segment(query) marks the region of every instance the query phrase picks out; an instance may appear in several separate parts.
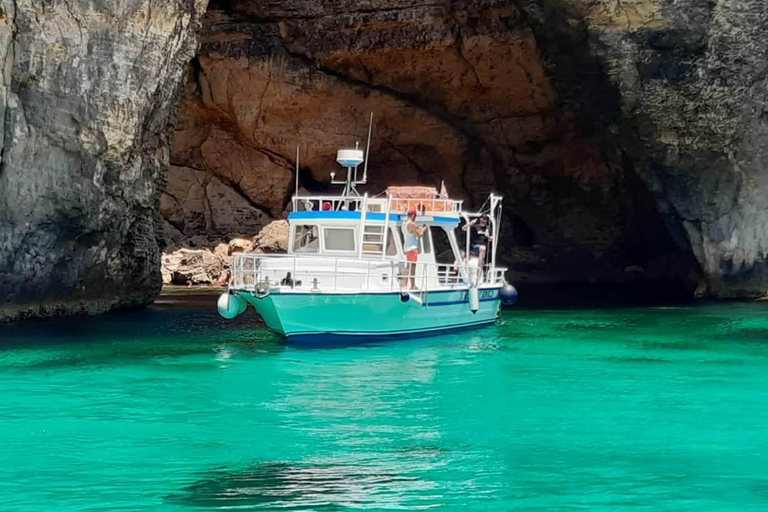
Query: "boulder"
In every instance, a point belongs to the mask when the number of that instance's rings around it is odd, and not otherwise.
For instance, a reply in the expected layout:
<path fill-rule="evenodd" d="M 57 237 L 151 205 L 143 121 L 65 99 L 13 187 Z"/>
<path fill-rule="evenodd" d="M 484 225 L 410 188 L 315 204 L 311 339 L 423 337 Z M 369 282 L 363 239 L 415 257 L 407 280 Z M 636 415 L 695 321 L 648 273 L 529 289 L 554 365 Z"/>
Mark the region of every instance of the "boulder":
<path fill-rule="evenodd" d="M 289 226 L 287 221 L 283 220 L 278 220 L 272 222 L 263 228 L 253 240 L 252 251 L 264 253 L 284 253 L 288 251 L 289 241 Z"/>
<path fill-rule="evenodd" d="M 254 238 L 235 238 L 230 240 L 228 244 L 228 254 L 230 255 L 239 252 L 253 252 Z"/>
<path fill-rule="evenodd" d="M 164 254 L 162 258 L 162 271 L 165 284 L 184 285 L 210 285 L 222 282 L 222 276 L 228 272 L 231 265 L 231 258 L 217 253 L 209 249 L 180 249 L 170 253 Z"/>

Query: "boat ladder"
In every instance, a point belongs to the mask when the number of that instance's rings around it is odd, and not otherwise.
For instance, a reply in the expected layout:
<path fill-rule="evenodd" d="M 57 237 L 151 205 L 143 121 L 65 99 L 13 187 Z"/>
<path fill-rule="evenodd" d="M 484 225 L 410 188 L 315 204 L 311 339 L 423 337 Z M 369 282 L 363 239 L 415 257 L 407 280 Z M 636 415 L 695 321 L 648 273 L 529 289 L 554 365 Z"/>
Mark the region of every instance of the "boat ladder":
<path fill-rule="evenodd" d="M 385 248 L 385 232 L 383 226 L 377 225 L 365 224 L 363 228 L 363 253 L 380 256 L 384 254 Z"/>

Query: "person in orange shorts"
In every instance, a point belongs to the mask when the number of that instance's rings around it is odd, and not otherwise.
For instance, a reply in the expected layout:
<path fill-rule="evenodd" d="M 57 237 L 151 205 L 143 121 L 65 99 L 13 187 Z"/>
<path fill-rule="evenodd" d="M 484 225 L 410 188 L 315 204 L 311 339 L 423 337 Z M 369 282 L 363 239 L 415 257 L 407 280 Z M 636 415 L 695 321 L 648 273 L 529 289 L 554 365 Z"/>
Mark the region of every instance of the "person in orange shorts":
<path fill-rule="evenodd" d="M 417 226 L 415 222 L 417 212 L 415 208 L 410 208 L 407 214 L 407 218 L 402 224 L 401 228 L 404 241 L 404 250 L 407 262 L 405 268 L 404 277 L 401 283 L 401 287 L 406 288 L 410 279 L 410 289 L 416 289 L 415 282 L 416 264 L 418 260 L 419 248 L 419 239 L 425 234 L 427 226 Z"/>

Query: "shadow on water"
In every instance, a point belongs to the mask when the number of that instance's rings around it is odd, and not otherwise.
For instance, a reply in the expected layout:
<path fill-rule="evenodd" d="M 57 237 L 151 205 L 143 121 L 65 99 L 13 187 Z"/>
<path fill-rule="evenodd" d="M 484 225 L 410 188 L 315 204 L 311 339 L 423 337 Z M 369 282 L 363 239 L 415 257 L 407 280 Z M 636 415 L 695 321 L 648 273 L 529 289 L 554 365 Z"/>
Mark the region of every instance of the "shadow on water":
<path fill-rule="evenodd" d="M 215 311 L 187 308 L 153 308 L 143 310 L 108 314 L 99 316 L 41 319 L 0 325 L 0 366 L 49 369 L 86 364 L 91 365 L 128 364 L 155 358 L 218 354 L 236 348 L 236 353 L 258 355 L 279 353 L 286 349 L 284 341 L 266 329 L 255 314 L 242 316 L 230 321 L 220 318 Z M 19 358 L 4 362 L 1 355 L 26 352 L 41 352 L 41 357 Z"/>
<path fill-rule="evenodd" d="M 270 507 L 333 510 L 342 510 L 348 507 L 358 507 L 368 502 L 382 504 L 381 492 L 390 489 L 399 493 L 406 487 L 419 482 L 420 478 L 405 476 L 386 471 L 371 471 L 368 467 L 351 465 L 289 463 L 285 462 L 267 462 L 243 469 L 221 468 L 208 472 L 199 480 L 183 488 L 178 492 L 165 498 L 166 502 L 209 510 L 218 509 L 245 509 Z"/>
<path fill-rule="evenodd" d="M 610 362 L 632 364 L 646 364 L 650 365 L 665 364 L 669 364 L 674 362 L 667 359 L 649 357 L 624 357 L 612 356 L 608 357 L 599 358 L 601 361 Z"/>

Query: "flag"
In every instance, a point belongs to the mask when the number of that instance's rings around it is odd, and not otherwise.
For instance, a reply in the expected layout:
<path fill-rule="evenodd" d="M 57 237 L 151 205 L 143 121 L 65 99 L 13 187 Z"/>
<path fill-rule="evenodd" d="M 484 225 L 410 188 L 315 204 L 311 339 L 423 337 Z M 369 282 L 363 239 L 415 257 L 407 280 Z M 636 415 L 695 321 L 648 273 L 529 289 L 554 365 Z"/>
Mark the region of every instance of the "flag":
<path fill-rule="evenodd" d="M 446 198 L 448 197 L 448 193 L 446 188 L 445 185 L 444 181 L 445 180 L 441 181 L 441 186 L 439 195 L 444 198 Z"/>

